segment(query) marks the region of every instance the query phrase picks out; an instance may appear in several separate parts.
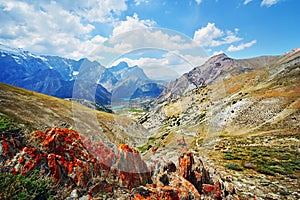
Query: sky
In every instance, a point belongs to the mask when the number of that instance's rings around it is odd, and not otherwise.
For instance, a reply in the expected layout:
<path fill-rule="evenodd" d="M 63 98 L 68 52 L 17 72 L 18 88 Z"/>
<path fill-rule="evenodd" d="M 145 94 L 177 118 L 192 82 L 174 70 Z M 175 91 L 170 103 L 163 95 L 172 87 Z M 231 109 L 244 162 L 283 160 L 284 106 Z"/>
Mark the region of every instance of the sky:
<path fill-rule="evenodd" d="M 56 55 L 74 59 L 79 59 L 85 57 L 99 61 L 102 65 L 109 67 L 116 64 L 122 60 L 128 62 L 131 66 L 138 65 L 144 69 L 149 76 L 160 79 L 170 79 L 183 73 L 203 63 L 210 56 L 222 53 L 234 58 L 246 58 L 264 55 L 279 55 L 296 48 L 300 47 L 299 25 L 300 15 L 300 0 L 294 0 L 145 0 L 26 0 L 0 0 L 0 43 L 15 48 L 22 48 L 33 53 L 41 55 Z"/>

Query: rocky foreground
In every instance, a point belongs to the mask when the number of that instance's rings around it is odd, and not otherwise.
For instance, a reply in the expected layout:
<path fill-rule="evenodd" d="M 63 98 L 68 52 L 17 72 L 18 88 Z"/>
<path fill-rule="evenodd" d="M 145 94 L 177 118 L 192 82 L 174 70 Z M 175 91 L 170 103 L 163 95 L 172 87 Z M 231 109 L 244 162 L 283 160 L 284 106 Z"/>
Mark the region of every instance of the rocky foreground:
<path fill-rule="evenodd" d="M 162 163 L 157 162 L 149 166 L 142 160 L 139 152 L 125 144 L 118 145 L 117 153 L 100 142 L 94 142 L 73 130 L 55 127 L 46 129 L 45 132 L 35 131 L 28 136 L 23 138 L 19 134 L 5 133 L 1 133 L 0 138 L 0 160 L 1 172 L 5 174 L 20 174 L 26 177 L 33 171 L 37 169 L 41 178 L 48 177 L 52 179 L 53 188 L 57 190 L 51 193 L 52 197 L 56 199 L 121 199 L 240 199 L 235 192 L 234 186 L 227 182 L 220 179 L 217 174 L 210 174 L 209 170 L 205 167 L 202 161 L 190 152 L 186 151 L 181 153 L 176 164 L 172 162 Z"/>

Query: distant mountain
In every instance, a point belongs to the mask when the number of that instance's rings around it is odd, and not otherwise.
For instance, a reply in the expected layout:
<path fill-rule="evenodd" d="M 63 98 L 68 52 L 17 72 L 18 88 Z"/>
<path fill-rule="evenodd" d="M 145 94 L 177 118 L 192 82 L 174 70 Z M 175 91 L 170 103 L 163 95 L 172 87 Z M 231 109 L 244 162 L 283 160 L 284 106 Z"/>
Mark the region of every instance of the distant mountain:
<path fill-rule="evenodd" d="M 100 79 L 100 83 L 105 87 L 112 93 L 112 101 L 118 101 L 126 99 L 131 99 L 148 97 L 149 98 L 156 98 L 162 91 L 164 87 L 164 84 L 155 80 L 152 80 L 147 77 L 142 68 L 135 66 L 129 67 L 126 62 L 121 62 L 117 65 L 106 69 L 105 73 L 103 73 Z M 147 90 L 144 88 L 147 87 Z"/>
<path fill-rule="evenodd" d="M 74 60 L 56 56 L 45 56 L 35 55 L 27 51 L 20 49 L 14 49 L 0 44 L 0 68 L 1 66 L 0 82 L 16 86 L 57 97 L 66 98 L 84 99 L 99 104 L 110 105 L 113 97 L 113 101 L 121 101 L 125 99 L 148 97 L 149 98 L 156 98 L 164 88 L 163 84 L 154 80 L 150 80 L 141 68 L 137 66 L 129 67 L 126 62 L 121 62 L 117 65 L 110 68 L 103 67 L 100 63 L 86 59 Z M 145 95 L 140 87 L 152 83 L 154 92 L 149 87 Z M 136 93 L 136 89 L 139 95 L 132 95 Z"/>
<path fill-rule="evenodd" d="M 0 45 L 0 62 L 1 70 L 0 81 L 4 83 L 13 85 L 38 92 L 61 98 L 73 98 L 75 90 L 77 99 L 86 99 L 90 101 L 95 100 L 96 103 L 101 104 L 110 104 L 111 100 L 111 94 L 103 87 L 99 84 L 97 84 L 97 80 L 105 68 L 96 62 L 92 62 L 87 59 L 81 59 L 77 61 L 56 56 L 38 56 L 26 51 L 21 50 L 23 49 L 15 49 Z M 75 89 L 74 88 L 75 80 L 76 82 Z"/>
<path fill-rule="evenodd" d="M 166 88 L 158 98 L 154 104 L 167 101 L 174 100 L 188 93 L 189 92 L 206 84 L 212 84 L 221 80 L 236 76 L 240 74 L 253 72 L 253 71 L 267 68 L 273 66 L 279 58 L 279 56 L 263 56 L 255 58 L 247 59 L 234 59 L 230 58 L 225 54 L 223 53 L 212 57 L 208 60 L 202 65 L 194 68 L 190 72 L 186 73 L 179 78 L 174 81 L 171 81 Z"/>
<path fill-rule="evenodd" d="M 132 96 L 133 99 L 137 98 L 141 98 L 146 97 L 155 98 L 160 95 L 163 89 L 162 88 L 162 87 L 155 83 L 148 83 L 143 85 L 142 85 L 134 91 L 133 95 Z"/>

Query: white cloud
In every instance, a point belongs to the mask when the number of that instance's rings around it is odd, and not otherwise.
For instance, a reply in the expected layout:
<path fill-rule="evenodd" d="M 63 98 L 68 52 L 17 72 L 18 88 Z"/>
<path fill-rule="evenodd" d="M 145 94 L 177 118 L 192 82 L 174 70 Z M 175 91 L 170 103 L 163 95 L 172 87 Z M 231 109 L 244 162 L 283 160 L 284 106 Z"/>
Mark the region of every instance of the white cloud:
<path fill-rule="evenodd" d="M 119 56 L 133 51 L 146 49 L 150 48 L 172 53 L 166 54 L 160 58 L 142 58 L 134 61 L 149 68 L 148 72 L 154 68 L 161 68 L 162 64 L 170 66 L 174 72 L 178 74 L 190 69 L 191 65 L 200 65 L 206 55 L 205 51 L 190 38 L 183 34 L 168 29 L 154 28 L 157 22 L 147 19 L 140 19 L 136 13 L 131 16 L 127 16 L 123 22 L 118 19 L 118 13 L 128 9 L 124 0 L 106 0 L 102 1 L 94 0 L 76 0 L 76 5 L 72 0 L 58 1 L 32 1 L 13 0 L 9 1 L 0 1 L 0 43 L 14 47 L 23 48 L 37 54 L 56 55 L 77 59 L 84 57 L 96 59 L 106 66 Z M 97 23 L 110 22 L 111 19 L 113 27 L 111 36 L 107 38 L 99 34 L 94 35 Z M 229 37 L 225 40 L 232 40 L 231 34 L 226 32 L 224 38 Z M 191 64 L 186 64 L 187 59 Z M 108 62 L 102 62 L 104 58 Z"/>
<path fill-rule="evenodd" d="M 246 5 L 252 1 L 254 0 L 245 0 L 244 3 L 244 5 Z"/>
<path fill-rule="evenodd" d="M 127 16 L 125 21 L 122 21 L 115 23 L 115 26 L 112 33 L 112 36 L 116 36 L 133 30 L 140 29 L 145 29 L 152 26 L 156 24 L 154 21 L 150 20 L 141 20 L 139 19 L 137 14 L 135 12 L 131 18 L 131 16 Z"/>
<path fill-rule="evenodd" d="M 261 6 L 265 6 L 269 7 L 278 3 L 280 0 L 262 0 L 261 5 Z M 246 5 L 254 0 L 244 0 L 244 5 Z"/>
<path fill-rule="evenodd" d="M 104 65 L 109 65 L 112 59 L 119 56 L 129 53 L 133 51 L 138 51 L 148 49 L 154 49 L 166 51 L 185 50 L 185 54 L 192 54 L 190 53 L 198 54 L 198 56 L 206 55 L 203 49 L 198 45 L 190 38 L 185 35 L 178 32 L 173 31 L 169 29 L 155 28 L 156 22 L 151 20 L 145 20 L 139 19 L 138 15 L 134 14 L 133 16 L 127 16 L 125 21 L 115 22 L 115 27 L 112 32 L 112 36 L 102 45 L 98 46 L 98 48 L 91 57 L 95 58 L 102 57 L 99 61 Z"/>
<path fill-rule="evenodd" d="M 124 61 L 128 63 L 131 66 L 137 65 L 142 68 L 149 77 L 153 79 L 160 79 L 165 80 L 177 78 L 184 73 L 188 72 L 195 67 L 200 65 L 204 63 L 209 57 L 194 56 L 187 54 L 183 54 L 179 51 L 169 51 L 164 53 L 159 57 L 155 58 L 144 56 L 142 56 L 136 59 L 125 57 L 120 58 L 114 61 L 111 66 L 117 65 L 119 62 Z"/>
<path fill-rule="evenodd" d="M 77 59 L 87 55 L 98 45 L 106 40 L 103 36 L 97 35 L 92 37 L 91 32 L 96 28 L 88 21 L 82 22 L 82 16 L 78 15 L 75 11 L 71 11 L 65 8 L 68 1 L 61 1 L 64 3 L 60 3 L 53 1 L 48 2 L 44 1 L 30 3 L 16 0 L 9 1 L 0 1 L 0 21 L 1 25 L 0 30 L 0 43 L 14 47 L 24 48 L 33 52 L 40 54 L 48 54 L 64 56 Z M 114 1 L 109 1 L 112 7 Z"/>
<path fill-rule="evenodd" d="M 223 51 L 215 51 L 213 54 L 213 56 L 218 55 L 224 53 Z"/>
<path fill-rule="evenodd" d="M 252 46 L 258 41 L 255 40 L 253 40 L 247 43 L 243 43 L 237 46 L 230 45 L 227 50 L 228 51 L 232 52 L 235 51 L 239 51 Z"/>
<path fill-rule="evenodd" d="M 195 0 L 198 6 L 199 5 L 200 5 L 202 1 L 203 0 Z"/>
<path fill-rule="evenodd" d="M 273 5 L 274 5 L 280 1 L 281 0 L 262 0 L 261 5 L 261 6 L 265 6 L 269 7 Z"/>
<path fill-rule="evenodd" d="M 149 3 L 149 0 L 134 0 L 136 6 L 138 6 L 143 3 Z"/>
<path fill-rule="evenodd" d="M 76 0 L 74 3 L 74 0 L 65 0 L 63 1 L 58 1 L 57 3 L 59 4 L 66 10 L 72 11 L 73 13 L 90 22 L 110 22 L 114 21 L 116 17 L 120 15 L 121 13 L 122 12 L 127 10 L 126 0 Z"/>
<path fill-rule="evenodd" d="M 207 26 L 201 28 L 194 32 L 194 41 L 196 42 L 200 45 L 206 47 L 214 47 L 226 44 L 230 44 L 241 40 L 243 39 L 236 36 L 238 31 L 238 30 L 236 27 L 235 32 L 229 31 L 225 31 L 225 32 L 220 29 L 216 27 L 214 23 L 208 23 Z"/>

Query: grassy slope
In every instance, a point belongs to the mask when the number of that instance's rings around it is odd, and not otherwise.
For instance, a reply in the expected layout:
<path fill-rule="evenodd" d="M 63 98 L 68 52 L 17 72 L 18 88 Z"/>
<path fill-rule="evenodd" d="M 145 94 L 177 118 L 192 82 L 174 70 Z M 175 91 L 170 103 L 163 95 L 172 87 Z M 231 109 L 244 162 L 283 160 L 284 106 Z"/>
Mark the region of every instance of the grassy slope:
<path fill-rule="evenodd" d="M 36 129 L 43 130 L 47 127 L 67 125 L 83 134 L 86 134 L 96 140 L 107 141 L 114 143 L 123 143 L 127 142 L 130 144 L 138 143 L 144 140 L 144 134 L 147 134 L 146 130 L 134 121 L 124 117 L 93 110 L 79 104 L 65 100 L 53 97 L 7 85 L 0 83 L 0 112 L 22 123 L 27 132 L 29 132 Z"/>

